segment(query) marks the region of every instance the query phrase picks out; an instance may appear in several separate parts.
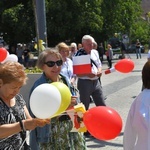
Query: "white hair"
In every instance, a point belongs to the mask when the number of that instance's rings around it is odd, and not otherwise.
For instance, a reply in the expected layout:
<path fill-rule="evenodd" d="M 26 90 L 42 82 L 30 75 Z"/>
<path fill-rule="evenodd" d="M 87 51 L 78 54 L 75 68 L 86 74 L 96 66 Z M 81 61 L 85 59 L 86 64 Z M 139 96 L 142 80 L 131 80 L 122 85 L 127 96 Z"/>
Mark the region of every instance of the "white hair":
<path fill-rule="evenodd" d="M 92 36 L 88 35 L 84 35 L 82 38 L 82 43 L 86 41 L 87 40 L 92 40 L 90 41 L 95 42 L 94 38 Z"/>
<path fill-rule="evenodd" d="M 77 44 L 73 42 L 74 43 L 71 43 L 70 47 L 74 47 L 77 48 Z"/>

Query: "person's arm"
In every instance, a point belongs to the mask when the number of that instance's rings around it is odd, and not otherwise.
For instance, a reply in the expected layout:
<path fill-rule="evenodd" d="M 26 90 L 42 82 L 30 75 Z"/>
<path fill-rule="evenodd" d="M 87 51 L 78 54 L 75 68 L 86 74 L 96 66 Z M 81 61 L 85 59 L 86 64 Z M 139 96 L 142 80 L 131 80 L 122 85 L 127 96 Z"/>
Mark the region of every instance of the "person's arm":
<path fill-rule="evenodd" d="M 134 110 L 134 106 L 133 106 L 135 103 L 131 106 L 131 108 L 128 115 L 126 123 L 124 132 L 123 141 L 124 150 L 130 150 L 134 149 L 134 147 L 136 140 L 136 132 L 132 124 L 133 120 L 134 120 L 132 115 Z"/>
<path fill-rule="evenodd" d="M 100 77 L 102 76 L 102 68 L 100 66 L 98 69 L 97 76 Z"/>
<path fill-rule="evenodd" d="M 19 122 L 7 124 L 0 125 L 0 139 L 6 138 L 15 134 L 19 133 L 20 131 L 27 130 L 32 130 L 36 128 L 37 127 L 41 127 L 45 126 L 45 125 L 50 123 L 50 119 L 42 119 L 32 118 L 30 119 L 22 120 L 23 127 L 21 127 L 21 123 Z"/>
<path fill-rule="evenodd" d="M 15 122 L 17 123 L 9 124 L 0 125 L 0 139 L 6 138 L 13 135 L 18 133 L 22 130 L 20 126 L 20 123 L 19 122 Z"/>
<path fill-rule="evenodd" d="M 27 119 L 31 119 L 32 118 L 30 114 L 29 113 L 28 109 L 27 108 L 25 104 L 24 108 L 25 114 Z"/>
<path fill-rule="evenodd" d="M 74 85 L 76 81 L 77 77 L 76 75 L 73 75 L 70 82 L 71 82 L 72 85 Z"/>
<path fill-rule="evenodd" d="M 97 53 L 96 52 L 97 58 L 97 62 L 96 60 L 97 64 L 97 68 L 98 68 L 96 76 L 101 77 L 102 75 L 102 64 L 100 59 L 99 58 Z"/>

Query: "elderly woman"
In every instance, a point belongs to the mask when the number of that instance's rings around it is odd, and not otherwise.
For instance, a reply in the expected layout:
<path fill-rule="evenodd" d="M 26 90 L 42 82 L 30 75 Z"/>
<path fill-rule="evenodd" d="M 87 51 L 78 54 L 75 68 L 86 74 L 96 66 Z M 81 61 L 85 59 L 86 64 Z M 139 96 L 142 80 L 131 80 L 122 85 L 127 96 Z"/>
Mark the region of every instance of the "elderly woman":
<path fill-rule="evenodd" d="M 72 122 L 67 114 L 63 114 L 62 116 L 59 116 L 51 119 L 51 124 L 46 126 L 42 128 L 38 128 L 31 132 L 30 137 L 30 144 L 32 149 L 35 150 L 41 149 L 44 150 L 86 150 L 85 141 L 81 133 L 75 132 L 76 133 L 70 132 L 72 128 Z M 38 68 L 42 69 L 43 73 L 39 79 L 35 82 L 31 90 L 31 92 L 39 85 L 45 83 L 60 82 L 64 83 L 69 87 L 71 86 L 70 85 L 66 77 L 60 74 L 63 62 L 61 54 L 55 49 L 50 49 L 48 48 L 40 54 L 37 63 Z M 76 97 L 71 97 L 71 103 L 69 107 L 69 108 L 75 105 L 76 103 Z M 50 106 L 50 108 L 52 107 L 54 106 Z"/>
<path fill-rule="evenodd" d="M 75 55 L 77 51 L 77 44 L 73 42 L 73 43 L 70 44 L 70 50 L 71 52 L 69 58 L 72 59 Z"/>
<path fill-rule="evenodd" d="M 26 106 L 26 104 L 23 98 L 20 94 L 18 94 L 21 87 L 26 83 L 27 77 L 24 71 L 24 68 L 20 63 L 16 62 L 7 62 L 3 64 L 0 64 L 0 150 L 16 150 L 23 149 L 23 144 L 26 137 L 25 136 L 25 131 L 28 130 L 32 130 L 36 128 L 38 126 L 43 126 L 47 123 L 49 123 L 49 120 L 34 119 L 30 116 Z M 24 149 L 26 149 L 25 146 Z"/>
<path fill-rule="evenodd" d="M 67 57 L 69 57 L 69 51 L 70 51 L 69 47 L 66 43 L 62 42 L 57 45 L 56 46 L 57 50 L 58 50 L 62 57 L 63 63 L 61 69 L 61 74 L 62 74 L 67 77 L 70 83 L 72 84 L 76 84 L 76 76 L 77 75 L 73 74 L 73 63 L 71 59 Z"/>

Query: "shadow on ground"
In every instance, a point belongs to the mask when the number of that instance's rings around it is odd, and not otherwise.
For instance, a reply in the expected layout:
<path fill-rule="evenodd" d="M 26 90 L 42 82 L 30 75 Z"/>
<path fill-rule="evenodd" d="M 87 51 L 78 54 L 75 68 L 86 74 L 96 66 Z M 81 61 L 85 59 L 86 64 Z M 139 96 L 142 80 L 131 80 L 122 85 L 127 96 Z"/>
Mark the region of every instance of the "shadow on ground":
<path fill-rule="evenodd" d="M 93 149 L 91 148 L 95 149 L 93 148 L 98 148 L 107 146 L 118 147 L 123 147 L 123 144 L 114 143 L 110 140 L 111 141 L 105 141 L 99 140 L 93 137 L 88 137 L 90 138 L 86 138 L 86 142 L 90 142 L 90 140 L 93 144 L 90 143 L 90 145 L 87 144 L 87 147 Z M 123 136 L 123 132 L 121 132 L 119 136 Z"/>

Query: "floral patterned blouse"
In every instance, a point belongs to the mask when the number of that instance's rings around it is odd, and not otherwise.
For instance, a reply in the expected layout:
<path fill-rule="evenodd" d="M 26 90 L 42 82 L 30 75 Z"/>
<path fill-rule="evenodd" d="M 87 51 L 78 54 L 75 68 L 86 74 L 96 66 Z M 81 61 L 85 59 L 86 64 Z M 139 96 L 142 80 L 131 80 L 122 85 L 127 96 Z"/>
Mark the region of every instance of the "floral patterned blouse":
<path fill-rule="evenodd" d="M 8 107 L 0 97 L 0 125 L 7 124 L 9 124 L 17 122 L 18 118 L 23 119 L 25 118 L 24 108 L 23 108 L 26 104 L 23 98 L 19 93 L 17 96 L 16 94 L 15 101 L 16 99 L 16 104 L 12 107 Z M 22 139 L 20 133 L 18 133 L 13 135 L 12 135 L 6 138 L 0 139 L 0 150 L 19 150 L 22 144 Z"/>

